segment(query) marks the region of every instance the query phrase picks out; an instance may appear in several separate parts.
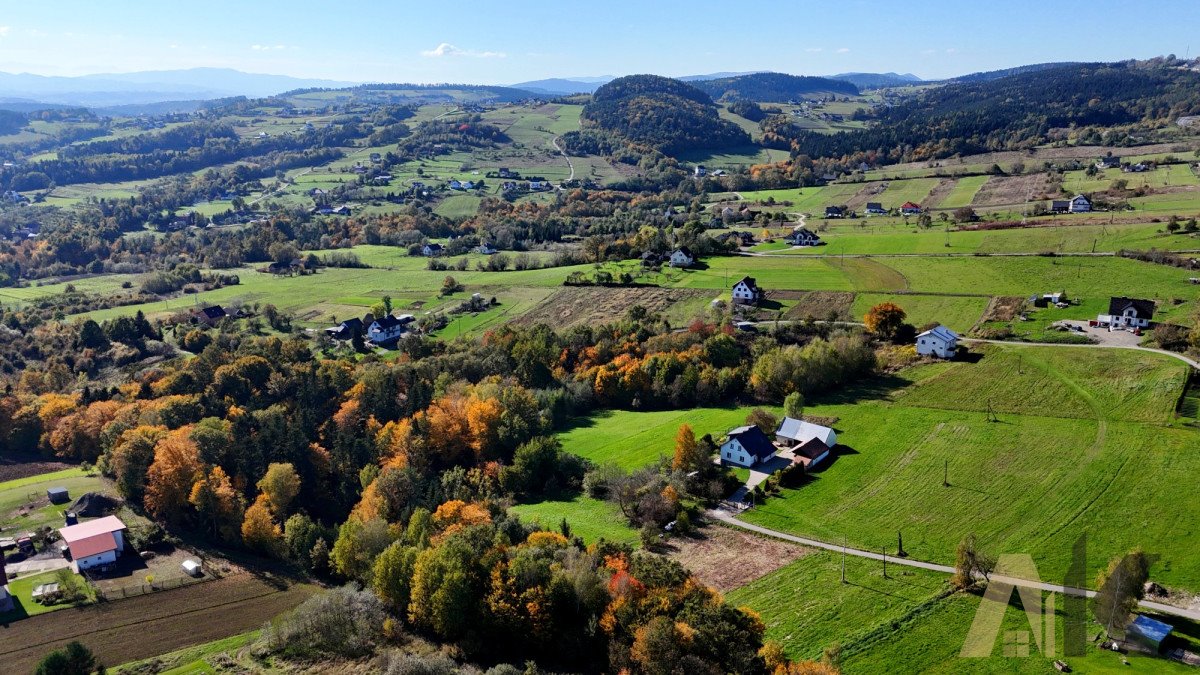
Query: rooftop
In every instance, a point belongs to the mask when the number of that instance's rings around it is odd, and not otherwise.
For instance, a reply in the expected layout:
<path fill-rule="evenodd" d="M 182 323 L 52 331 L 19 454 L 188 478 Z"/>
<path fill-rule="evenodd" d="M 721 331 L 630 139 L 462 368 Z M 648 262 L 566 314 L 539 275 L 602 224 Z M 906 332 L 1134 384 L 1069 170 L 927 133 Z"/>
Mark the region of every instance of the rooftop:
<path fill-rule="evenodd" d="M 61 528 L 59 532 L 65 542 L 70 544 L 102 534 L 108 533 L 111 539 L 111 533 L 127 529 L 125 524 L 114 515 L 101 518 Z"/>

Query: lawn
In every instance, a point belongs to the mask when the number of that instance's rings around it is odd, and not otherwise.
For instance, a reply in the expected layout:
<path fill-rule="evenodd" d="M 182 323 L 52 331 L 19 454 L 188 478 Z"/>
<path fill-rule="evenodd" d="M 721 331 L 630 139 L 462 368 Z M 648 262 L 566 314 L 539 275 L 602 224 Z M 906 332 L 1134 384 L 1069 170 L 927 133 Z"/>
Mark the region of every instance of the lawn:
<path fill-rule="evenodd" d="M 1200 505 L 1179 488 L 1200 471 L 1200 431 L 1164 426 L 1180 390 L 1167 391 L 1169 381 L 1182 385 L 1180 366 L 1154 355 L 1104 350 L 1005 347 L 987 350 L 980 362 L 919 368 L 806 407 L 806 413 L 837 417 L 840 447 L 833 461 L 798 489 L 790 489 L 743 516 L 750 522 L 781 530 L 869 549 L 894 547 L 897 531 L 903 531 L 905 549 L 916 559 L 952 564 L 956 543 L 969 532 L 977 532 L 984 547 L 997 553 L 1029 552 L 1045 575 L 1061 578 L 1069 562 L 1070 544 L 1084 531 L 1089 536 L 1089 579 L 1115 555 L 1138 546 L 1162 556 L 1151 576 L 1162 584 L 1200 590 Z"/>
<path fill-rule="evenodd" d="M 109 482 L 98 475 L 87 476 L 79 469 L 68 469 L 0 484 L 0 525 L 6 530 L 13 528 L 24 531 L 30 531 L 44 525 L 62 525 L 61 513 L 69 504 L 50 504 L 46 497 L 46 489 L 53 487 L 64 487 L 68 489 L 72 502 L 86 492 L 112 492 Z M 19 509 L 29 503 L 36 507 L 22 514 Z"/>
<path fill-rule="evenodd" d="M 1193 673 L 1196 669 L 1178 663 L 1133 652 L 1124 655 L 1100 650 L 1089 639 L 1102 630 L 1097 624 L 1088 624 L 1086 631 L 1089 641 L 1082 656 L 1063 656 L 1064 616 L 1061 612 L 1062 601 L 1058 599 L 1055 636 L 1058 648 L 1054 658 L 1043 655 L 1030 638 L 1029 656 L 1004 656 L 1004 637 L 999 638 L 991 656 L 984 658 L 962 658 L 960 652 L 981 601 L 977 595 L 956 594 L 920 607 L 889 626 L 882 621 L 874 632 L 842 643 L 842 671 L 846 674 L 894 672 L 951 673 L 1041 673 L 1054 672 L 1053 658 L 1062 659 L 1077 673 Z M 1014 600 L 1007 608 L 1001 628 L 1001 636 L 1008 631 L 1030 632 L 1030 623 L 1021 606 Z M 1195 633 L 1195 625 L 1172 617 L 1163 619 L 1180 629 Z M 1190 650 L 1196 651 L 1193 640 Z"/>
<path fill-rule="evenodd" d="M 60 602 L 55 604 L 45 605 L 35 602 L 32 598 L 32 591 L 37 585 L 56 582 L 56 572 L 46 572 L 24 577 L 7 583 L 15 603 L 15 608 L 10 612 L 0 614 L 0 625 L 9 622 L 72 607 L 77 607 L 95 602 L 94 589 L 80 578 L 86 596 L 77 602 L 71 603 Z"/>
<path fill-rule="evenodd" d="M 860 293 L 856 295 L 851 311 L 854 320 L 859 321 L 873 306 L 882 302 L 892 302 L 903 308 L 907 314 L 907 322 L 919 327 L 932 322 L 941 323 L 959 332 L 966 332 L 979 320 L 988 303 L 987 298 L 929 295 L 894 295 L 875 293 Z"/>
<path fill-rule="evenodd" d="M 572 426 L 559 435 L 564 450 L 581 456 L 598 464 L 615 464 L 625 469 L 635 469 L 652 464 L 662 458 L 670 459 L 674 453 L 674 438 L 681 424 L 689 424 L 698 438 L 711 433 L 714 439 L 719 439 L 731 428 L 744 424 L 747 415 L 754 407 L 732 407 L 728 408 L 703 408 L 647 412 L 611 410 L 600 411 L 588 417 L 577 419 Z M 779 415 L 779 409 L 766 408 Z"/>
<path fill-rule="evenodd" d="M 955 209 L 971 205 L 977 192 L 988 180 L 990 176 L 970 176 L 958 179 L 954 187 L 938 206 L 942 209 Z"/>
<path fill-rule="evenodd" d="M 583 494 L 566 501 L 547 501 L 515 505 L 509 510 L 526 522 L 539 524 L 545 528 L 558 531 L 561 521 L 566 518 L 573 536 L 580 536 L 588 545 L 601 538 L 614 542 L 636 544 L 640 541 L 638 531 L 630 527 L 617 506 L 611 503 L 590 498 Z"/>
<path fill-rule="evenodd" d="M 850 556 L 845 559 L 846 583 L 841 583 L 841 555 L 823 551 L 810 553 L 775 571 L 727 594 L 727 600 L 736 606 L 748 606 L 760 615 L 766 627 L 766 639 L 781 643 L 790 657 L 797 659 L 820 659 L 825 648 L 836 642 L 850 647 L 873 631 L 933 602 L 948 589 L 947 574 L 894 565 L 889 565 L 887 578 L 883 576 L 883 562 Z"/>

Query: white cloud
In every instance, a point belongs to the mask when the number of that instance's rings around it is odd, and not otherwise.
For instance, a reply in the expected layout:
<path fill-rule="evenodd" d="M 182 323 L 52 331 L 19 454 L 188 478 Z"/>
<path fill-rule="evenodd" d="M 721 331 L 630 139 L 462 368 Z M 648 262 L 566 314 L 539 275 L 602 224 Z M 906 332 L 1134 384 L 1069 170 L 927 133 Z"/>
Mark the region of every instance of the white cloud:
<path fill-rule="evenodd" d="M 822 52 L 824 48 L 818 47 L 810 47 L 805 49 L 806 52 L 815 53 Z"/>
<path fill-rule="evenodd" d="M 958 50 L 955 48 L 948 48 L 944 51 L 948 54 L 952 54 L 957 53 Z"/>
<path fill-rule="evenodd" d="M 465 50 L 448 43 L 443 42 L 433 49 L 422 51 L 421 55 L 428 58 L 457 57 L 490 58 L 505 58 L 506 54 L 502 52 L 486 51 Z"/>
<path fill-rule="evenodd" d="M 279 51 L 293 49 L 297 48 L 281 44 L 271 45 L 254 44 L 250 48 L 251 50 L 258 51 Z"/>
<path fill-rule="evenodd" d="M 844 48 L 839 48 L 836 53 L 842 54 L 849 53 L 851 50 L 848 48 L 842 47 Z"/>
<path fill-rule="evenodd" d="M 921 51 L 922 56 L 923 55 L 932 55 L 936 53 L 936 50 L 932 49 L 925 49 Z"/>
<path fill-rule="evenodd" d="M 10 33 L 12 27 L 6 26 L 0 26 L 0 38 L 5 37 Z"/>

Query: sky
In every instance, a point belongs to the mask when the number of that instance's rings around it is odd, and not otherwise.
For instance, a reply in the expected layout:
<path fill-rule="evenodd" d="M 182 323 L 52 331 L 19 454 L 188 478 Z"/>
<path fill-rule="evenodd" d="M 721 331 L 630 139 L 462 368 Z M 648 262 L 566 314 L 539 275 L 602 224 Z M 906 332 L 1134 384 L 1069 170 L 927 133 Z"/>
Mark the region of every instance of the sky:
<path fill-rule="evenodd" d="M 810 76 L 850 72 L 908 72 L 930 79 L 1049 61 L 1111 61 L 1200 51 L 1200 1 L 1159 0 L 1149 13 L 1135 0 L 1013 0 L 998 2 L 911 0 L 867 1 L 643 0 L 476 2 L 332 2 L 256 0 L 194 2 L 131 0 L 37 2 L 0 0 L 0 72 L 70 75 L 202 67 L 226 67 L 251 72 L 363 82 L 450 82 L 508 84 L 535 79 L 651 73 L 673 76 L 729 71 L 772 70 Z"/>

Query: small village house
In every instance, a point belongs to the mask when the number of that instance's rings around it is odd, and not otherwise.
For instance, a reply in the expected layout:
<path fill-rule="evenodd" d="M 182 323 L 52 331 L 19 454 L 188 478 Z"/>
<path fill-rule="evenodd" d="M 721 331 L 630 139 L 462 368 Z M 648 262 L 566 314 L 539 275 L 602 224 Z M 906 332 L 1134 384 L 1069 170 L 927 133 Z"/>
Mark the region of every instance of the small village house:
<path fill-rule="evenodd" d="M 1124 297 L 1112 297 L 1109 304 L 1108 313 L 1099 315 L 1097 319 L 1099 324 L 1119 329 L 1130 328 L 1149 328 L 1155 309 L 1155 304 L 1153 300 L 1139 299 Z"/>
<path fill-rule="evenodd" d="M 1098 159 L 1095 166 L 1099 169 L 1117 168 L 1121 166 L 1121 161 L 1120 157 L 1115 156 L 1110 153 L 1105 156 Z"/>
<path fill-rule="evenodd" d="M 914 202 L 908 201 L 901 206 L 901 213 L 904 215 L 918 215 L 921 213 L 921 209 L 920 205 Z"/>
<path fill-rule="evenodd" d="M 868 215 L 887 215 L 887 210 L 882 205 L 881 203 L 875 202 L 867 202 L 865 209 L 865 213 Z"/>
<path fill-rule="evenodd" d="M 839 219 L 843 218 L 845 214 L 844 209 L 839 206 L 826 206 L 824 214 L 824 218 Z"/>
<path fill-rule="evenodd" d="M 64 487 L 52 487 L 47 490 L 47 497 L 52 504 L 60 504 L 67 503 L 70 499 L 68 490 Z"/>
<path fill-rule="evenodd" d="M 361 335 L 365 333 L 363 321 L 358 318 L 353 318 L 342 322 L 337 326 L 326 328 L 325 331 L 326 335 L 335 340 L 342 341 L 351 340 L 356 332 Z"/>
<path fill-rule="evenodd" d="M 1069 212 L 1070 206 L 1070 200 L 1052 200 L 1050 210 L 1053 213 L 1060 214 Z"/>
<path fill-rule="evenodd" d="M 72 559 L 77 570 L 81 571 L 95 567 L 113 564 L 124 550 L 124 533 L 126 526 L 117 516 L 109 516 L 62 528 L 58 531 Z"/>
<path fill-rule="evenodd" d="M 1091 212 L 1091 201 L 1085 196 L 1081 194 L 1069 199 L 1068 208 L 1068 212 L 1073 213 Z"/>
<path fill-rule="evenodd" d="M 219 306 L 211 306 L 192 310 L 193 316 L 197 322 L 209 325 L 214 325 L 227 316 L 227 314 L 223 308 Z"/>
<path fill-rule="evenodd" d="M 737 304 L 756 304 L 762 299 L 764 295 L 761 289 L 757 286 L 756 281 L 753 277 L 746 276 L 734 284 L 731 291 L 732 301 Z"/>
<path fill-rule="evenodd" d="M 684 246 L 673 251 L 669 259 L 670 266 L 675 267 L 689 267 L 694 264 L 695 260 L 694 256 L 688 247 Z"/>
<path fill-rule="evenodd" d="M 958 334 L 946 327 L 939 324 L 933 328 L 919 334 L 916 341 L 916 350 L 918 354 L 928 356 L 935 356 L 939 358 L 954 358 L 957 348 Z"/>
<path fill-rule="evenodd" d="M 795 246 L 816 246 L 825 243 L 815 233 L 805 228 L 801 227 L 794 230 L 785 240 L 788 243 Z"/>
<path fill-rule="evenodd" d="M 694 166 L 694 176 L 698 178 L 707 176 L 707 170 L 705 166 L 701 165 Z"/>
<path fill-rule="evenodd" d="M 750 467 L 767 460 L 774 456 L 776 449 L 767 436 L 759 427 L 752 425 L 736 427 L 728 433 L 726 441 L 720 446 L 720 457 L 722 461 L 741 466 Z"/>
<path fill-rule="evenodd" d="M 422 255 L 426 257 L 434 257 L 440 255 L 443 251 L 443 245 L 436 243 L 427 243 L 422 248 Z"/>
<path fill-rule="evenodd" d="M 830 448 L 834 447 L 837 442 L 837 433 L 831 428 L 790 417 L 785 417 L 776 431 L 776 442 L 787 447 L 798 446 L 816 438 Z"/>
<path fill-rule="evenodd" d="M 371 323 L 367 330 L 367 337 L 372 343 L 383 344 L 391 342 L 402 336 L 407 329 L 407 326 L 415 320 L 414 315 L 407 314 L 398 316 L 386 315 L 377 319 Z"/>
<path fill-rule="evenodd" d="M 487 242 L 483 242 L 475 249 L 477 253 L 484 255 L 495 255 L 498 251 L 491 244 Z"/>

